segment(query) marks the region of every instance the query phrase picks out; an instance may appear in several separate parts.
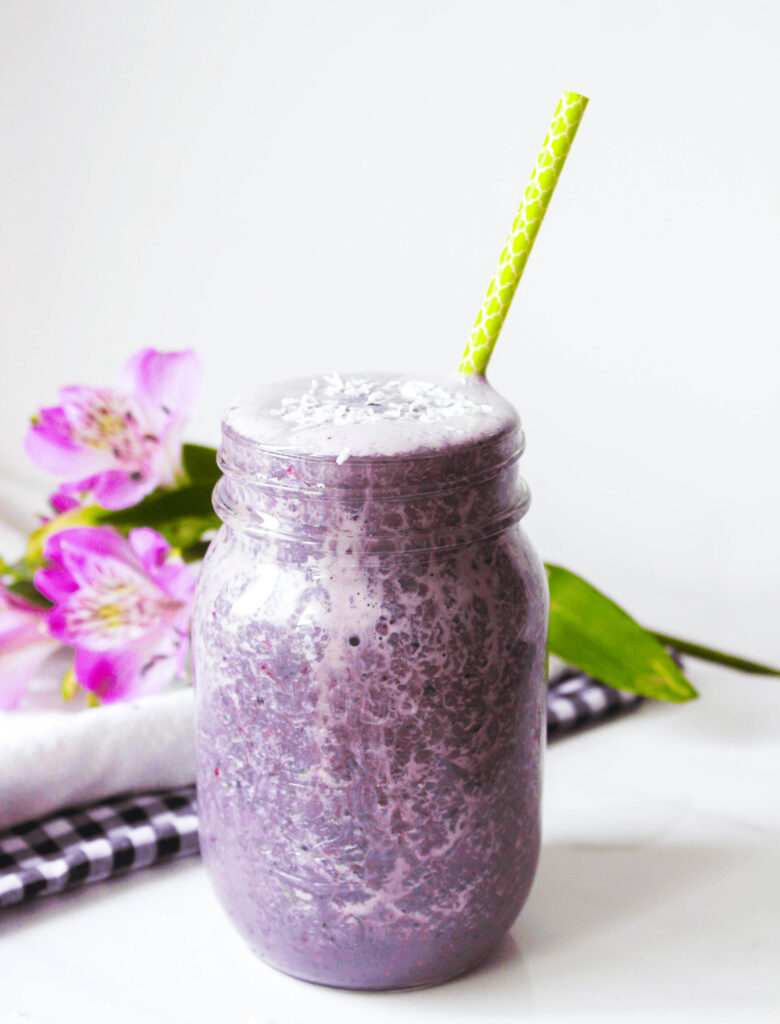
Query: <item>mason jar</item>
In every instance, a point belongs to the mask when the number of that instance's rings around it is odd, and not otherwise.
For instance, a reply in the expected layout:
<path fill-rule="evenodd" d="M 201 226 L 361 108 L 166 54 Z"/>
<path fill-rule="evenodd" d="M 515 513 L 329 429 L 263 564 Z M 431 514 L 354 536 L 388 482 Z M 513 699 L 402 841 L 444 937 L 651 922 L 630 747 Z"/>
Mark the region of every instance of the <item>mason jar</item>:
<path fill-rule="evenodd" d="M 529 506 L 528 490 L 517 469 L 524 441 L 516 412 L 481 379 L 333 378 L 286 382 L 229 411 L 224 421 L 215 507 L 223 523 L 201 569 L 193 628 L 197 717 L 197 784 L 203 858 L 219 897 L 253 950 L 272 966 L 302 979 L 346 988 L 387 989 L 431 984 L 457 975 L 486 957 L 513 923 L 530 889 L 538 857 L 541 765 L 544 740 L 545 655 L 548 600 L 543 568 L 518 523 Z"/>

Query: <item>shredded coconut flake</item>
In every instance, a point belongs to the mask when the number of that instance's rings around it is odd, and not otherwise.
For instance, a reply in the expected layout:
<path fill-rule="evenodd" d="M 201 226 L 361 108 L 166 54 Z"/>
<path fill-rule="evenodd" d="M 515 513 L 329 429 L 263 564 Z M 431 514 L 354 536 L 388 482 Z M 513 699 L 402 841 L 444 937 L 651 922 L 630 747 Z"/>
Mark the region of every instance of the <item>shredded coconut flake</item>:
<path fill-rule="evenodd" d="M 271 414 L 293 424 L 295 430 L 330 424 L 338 426 L 365 423 L 374 421 L 411 420 L 432 423 L 477 412 L 490 412 L 491 406 L 476 403 L 464 393 L 449 391 L 439 385 L 423 381 L 394 380 L 378 383 L 367 378 L 355 377 L 343 379 L 337 372 L 312 380 L 310 388 L 299 397 L 283 397 L 279 407 L 270 410 Z M 345 448 L 336 460 L 341 463 L 349 457 L 349 449 Z"/>

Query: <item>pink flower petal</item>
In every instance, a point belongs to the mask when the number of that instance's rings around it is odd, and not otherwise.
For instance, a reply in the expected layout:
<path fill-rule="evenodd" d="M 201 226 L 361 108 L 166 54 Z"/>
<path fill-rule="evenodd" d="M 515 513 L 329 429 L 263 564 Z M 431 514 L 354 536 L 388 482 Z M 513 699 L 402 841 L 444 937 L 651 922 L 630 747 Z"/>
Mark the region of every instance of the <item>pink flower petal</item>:
<path fill-rule="evenodd" d="M 147 527 L 140 527 L 129 532 L 128 541 L 131 548 L 138 557 L 147 572 L 151 572 L 164 566 L 166 558 L 171 549 L 168 543 L 163 536 L 152 529 Z"/>
<path fill-rule="evenodd" d="M 29 688 L 39 668 L 54 652 L 60 644 L 53 638 L 41 637 L 23 646 L 4 648 L 0 646 L 0 710 L 10 710 L 17 707 Z"/>
<path fill-rule="evenodd" d="M 151 575 L 157 584 L 176 601 L 187 607 L 187 615 L 191 614 L 189 609 L 194 597 L 195 587 L 195 578 L 191 568 L 181 559 L 172 559 L 169 563 Z"/>
<path fill-rule="evenodd" d="M 16 707 L 27 690 L 41 664 L 50 656 L 59 645 L 49 634 L 46 627 L 47 611 L 9 592 L 0 583 L 0 709 L 6 710 Z"/>
<path fill-rule="evenodd" d="M 134 684 L 142 664 L 142 657 L 139 651 L 131 648 L 123 651 L 92 652 L 85 650 L 78 650 L 74 662 L 74 670 L 77 680 L 81 686 L 98 696 L 102 702 L 111 703 L 132 697 Z"/>
<path fill-rule="evenodd" d="M 62 408 L 41 409 L 38 422 L 31 425 L 24 439 L 24 446 L 28 455 L 35 464 L 44 470 L 63 476 L 79 476 L 93 471 L 95 467 L 95 453 L 79 444 L 71 435 L 70 429 L 62 414 Z"/>
<path fill-rule="evenodd" d="M 146 469 L 132 472 L 112 470 L 96 475 L 92 480 L 91 490 L 97 503 L 103 508 L 110 510 L 116 510 L 132 507 L 154 490 L 160 481 L 159 477 Z"/>
<path fill-rule="evenodd" d="M 171 548 L 162 536 L 147 527 L 130 531 L 128 539 L 131 546 L 142 562 L 151 579 L 163 590 L 176 600 L 189 606 L 194 596 L 195 580 L 191 569 L 179 556 L 173 557 Z"/>
<path fill-rule="evenodd" d="M 76 655 L 74 668 L 79 684 L 94 693 L 105 703 L 109 703 L 141 697 L 157 692 L 166 687 L 181 669 L 188 645 L 186 635 L 170 635 L 170 631 L 158 629 L 138 643 L 121 650 L 98 652 L 79 650 Z"/>
<path fill-rule="evenodd" d="M 34 576 L 34 585 L 46 598 L 55 603 L 64 600 L 78 589 L 78 585 L 68 571 L 56 565 L 50 566 L 37 570 Z"/>
<path fill-rule="evenodd" d="M 105 569 L 107 560 L 115 560 L 128 566 L 140 576 L 144 576 L 144 567 L 120 533 L 112 528 L 84 526 L 63 530 L 48 537 L 44 545 L 44 558 L 55 563 L 71 575 L 77 587 L 92 583 Z"/>
<path fill-rule="evenodd" d="M 125 366 L 122 379 L 124 387 L 151 407 L 159 411 L 166 417 L 187 418 L 193 410 L 200 390 L 201 370 L 199 360 L 194 350 L 170 353 L 163 353 L 147 347 L 134 354 Z"/>
<path fill-rule="evenodd" d="M 80 503 L 79 499 L 73 495 L 73 491 L 77 489 L 70 485 L 64 484 L 60 486 L 57 491 L 50 496 L 49 501 L 55 513 L 61 514 L 79 507 Z"/>
<path fill-rule="evenodd" d="M 72 645 L 73 641 L 72 631 L 63 605 L 58 605 L 49 611 L 47 622 L 48 631 L 53 638 L 62 643 L 68 645 Z"/>

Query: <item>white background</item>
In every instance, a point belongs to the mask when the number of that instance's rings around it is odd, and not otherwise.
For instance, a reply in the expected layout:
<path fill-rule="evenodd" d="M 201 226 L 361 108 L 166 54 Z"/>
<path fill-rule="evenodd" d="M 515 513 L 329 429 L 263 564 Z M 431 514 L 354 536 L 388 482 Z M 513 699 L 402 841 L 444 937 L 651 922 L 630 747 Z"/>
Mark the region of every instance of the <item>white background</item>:
<path fill-rule="evenodd" d="M 649 625 L 780 663 L 778 510 L 780 205 L 780 9 L 774 0 L 602 2 L 238 2 L 0 0 L 0 433 L 0 473 L 43 484 L 21 452 L 26 420 L 65 383 L 113 384 L 126 358 L 140 346 L 198 349 L 206 381 L 190 438 L 216 444 L 221 409 L 264 379 L 333 369 L 454 370 L 562 88 L 582 91 L 592 100 L 491 365 L 491 380 L 521 410 L 530 444 L 523 464 L 535 497 L 527 525 L 542 554 L 589 577 Z M 772 683 L 694 668 L 704 698 L 695 707 L 657 708 L 552 749 L 548 761 L 545 855 L 531 902 L 492 967 L 455 985 L 409 997 L 343 996 L 291 982 L 255 963 L 219 914 L 197 864 L 40 904 L 10 917 L 0 947 L 5 1006 L 13 1021 L 178 1020 L 299 1021 L 499 1020 L 582 1011 L 732 1019 L 777 1006 L 777 690 Z M 17 514 L 11 490 L 0 499 L 0 513 Z"/>
<path fill-rule="evenodd" d="M 0 335 L 3 355 L 0 470 L 34 477 L 20 446 L 28 416 L 67 383 L 113 384 L 125 359 L 140 346 L 196 347 L 205 367 L 205 387 L 190 436 L 216 444 L 221 410 L 260 380 L 335 368 L 440 371 L 455 368 L 562 88 L 576 89 L 592 99 L 491 364 L 490 379 L 521 411 L 528 437 L 525 471 L 535 498 L 527 526 L 543 556 L 588 576 L 650 626 L 780 662 L 778 516 L 780 201 L 778 6 L 772 2 L 495 2 L 193 2 L 4 0 L 0 5 Z"/>

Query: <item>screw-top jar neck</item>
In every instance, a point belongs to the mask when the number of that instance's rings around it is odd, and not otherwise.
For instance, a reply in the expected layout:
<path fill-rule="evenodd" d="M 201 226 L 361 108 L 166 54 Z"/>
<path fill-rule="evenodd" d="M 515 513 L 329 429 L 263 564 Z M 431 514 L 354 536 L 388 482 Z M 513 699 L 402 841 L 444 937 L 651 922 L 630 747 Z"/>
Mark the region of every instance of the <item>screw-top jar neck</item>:
<path fill-rule="evenodd" d="M 346 555 L 418 551 L 462 545 L 500 532 L 519 520 L 529 505 L 529 492 L 516 467 L 525 443 L 516 412 L 483 381 L 469 385 L 457 380 L 394 378 L 342 378 L 334 375 L 315 382 L 295 381 L 275 386 L 252 402 L 233 407 L 224 419 L 219 461 L 225 475 L 215 490 L 215 511 L 233 528 Z"/>

